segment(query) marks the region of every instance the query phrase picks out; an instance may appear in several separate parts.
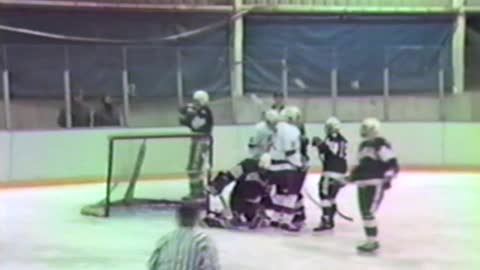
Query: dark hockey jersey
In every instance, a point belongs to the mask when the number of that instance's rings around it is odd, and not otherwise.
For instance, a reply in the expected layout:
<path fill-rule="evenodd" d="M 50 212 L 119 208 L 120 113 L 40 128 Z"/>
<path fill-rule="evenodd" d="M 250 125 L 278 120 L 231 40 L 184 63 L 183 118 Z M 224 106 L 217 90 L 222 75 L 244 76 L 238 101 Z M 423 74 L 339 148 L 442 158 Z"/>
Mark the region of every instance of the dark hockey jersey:
<path fill-rule="evenodd" d="M 257 183 L 263 186 L 266 184 L 268 176 L 266 171 L 259 168 L 257 159 L 247 158 L 238 164 L 227 172 L 220 172 L 215 178 L 211 184 L 217 192 L 221 192 L 226 186 L 232 182 L 236 182 L 243 183 L 241 182 Z"/>
<path fill-rule="evenodd" d="M 260 182 L 258 183 L 264 184 L 266 180 L 266 172 L 259 167 L 258 163 L 259 161 L 255 159 L 248 158 L 239 163 L 239 164 L 229 171 L 230 175 L 238 182 L 251 181 Z"/>
<path fill-rule="evenodd" d="M 338 134 L 328 135 L 327 138 L 321 144 L 317 146 L 320 155 L 323 159 L 323 171 L 325 175 L 330 173 L 330 174 L 342 176 L 347 172 L 347 164 L 346 157 L 347 145 L 347 141 L 341 134 L 337 133 Z"/>
<path fill-rule="evenodd" d="M 359 145 L 358 160 L 358 165 L 353 170 L 351 176 L 352 180 L 356 181 L 380 179 L 390 178 L 394 176 L 398 173 L 399 169 L 398 161 L 397 160 L 390 144 L 387 140 L 381 137 L 378 137 L 373 139 L 365 140 Z"/>
<path fill-rule="evenodd" d="M 242 198 L 254 200 L 260 200 L 260 198 L 265 192 L 268 179 L 267 171 L 261 169 L 258 165 L 258 160 L 249 158 L 244 160 L 227 172 L 221 172 L 216 176 L 211 185 L 217 193 L 221 193 L 226 186 L 233 182 L 237 182 L 232 192 L 236 196 Z"/>
<path fill-rule="evenodd" d="M 187 107 L 181 109 L 180 111 L 181 115 L 180 120 L 180 124 L 188 127 L 194 132 L 206 134 L 211 134 L 213 127 L 214 122 L 213 119 L 213 114 L 208 106 L 204 106 L 197 108 L 187 106 Z"/>

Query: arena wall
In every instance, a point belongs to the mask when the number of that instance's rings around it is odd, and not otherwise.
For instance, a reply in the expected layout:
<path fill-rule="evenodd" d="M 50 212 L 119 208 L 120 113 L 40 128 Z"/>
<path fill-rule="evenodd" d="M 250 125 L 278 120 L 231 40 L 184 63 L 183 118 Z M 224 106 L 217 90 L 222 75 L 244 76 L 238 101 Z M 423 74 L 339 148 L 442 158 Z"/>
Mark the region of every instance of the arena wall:
<path fill-rule="evenodd" d="M 163 128 L 159 129 L 138 129 L 118 130 L 114 129 L 94 130 L 2 132 L 0 134 L 0 177 L 2 184 L 11 183 L 15 184 L 33 182 L 46 183 L 50 181 L 57 182 L 71 182 L 91 180 L 101 180 L 106 174 L 108 145 L 107 140 L 108 135 L 121 133 L 146 134 L 177 131 L 182 132 L 187 130 L 182 128 Z M 468 169 L 480 169 L 480 147 L 477 141 L 480 136 L 480 124 L 462 123 L 386 123 L 383 127 L 383 132 L 392 142 L 403 166 L 407 168 Z M 227 169 L 247 155 L 246 144 L 251 131 L 251 125 L 239 125 L 235 126 L 220 126 L 215 128 L 214 165 L 214 170 Z M 356 146 L 359 142 L 358 129 L 359 123 L 349 123 L 344 125 L 343 129 L 346 136 L 350 140 L 349 155 L 350 163 L 354 162 Z M 187 158 L 183 150 L 177 153 L 169 149 L 165 151 L 149 149 L 149 154 L 168 155 L 168 160 L 178 168 L 182 164 L 186 164 Z M 144 169 L 146 172 L 171 173 L 169 165 L 149 161 Z M 323 135 L 323 126 L 319 124 L 309 124 L 306 131 L 311 135 Z M 126 151 L 124 156 L 119 157 L 125 164 L 135 159 Z M 312 150 L 311 155 L 315 167 L 319 165 L 315 154 Z"/>

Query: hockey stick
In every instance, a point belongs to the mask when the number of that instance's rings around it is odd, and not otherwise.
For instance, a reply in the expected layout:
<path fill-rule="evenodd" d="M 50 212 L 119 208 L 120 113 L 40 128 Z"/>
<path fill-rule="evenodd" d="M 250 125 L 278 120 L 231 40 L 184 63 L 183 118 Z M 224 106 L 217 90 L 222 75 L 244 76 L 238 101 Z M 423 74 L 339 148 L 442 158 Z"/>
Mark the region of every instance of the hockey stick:
<path fill-rule="evenodd" d="M 314 204 L 319 208 L 321 209 L 322 207 L 320 203 L 314 199 L 314 197 L 307 191 L 309 190 L 304 190 L 304 193 L 310 201 Z M 346 215 L 341 212 L 337 206 L 337 211 L 336 211 L 339 216 L 348 221 L 353 222 L 354 222 L 354 220 L 353 218 Z"/>

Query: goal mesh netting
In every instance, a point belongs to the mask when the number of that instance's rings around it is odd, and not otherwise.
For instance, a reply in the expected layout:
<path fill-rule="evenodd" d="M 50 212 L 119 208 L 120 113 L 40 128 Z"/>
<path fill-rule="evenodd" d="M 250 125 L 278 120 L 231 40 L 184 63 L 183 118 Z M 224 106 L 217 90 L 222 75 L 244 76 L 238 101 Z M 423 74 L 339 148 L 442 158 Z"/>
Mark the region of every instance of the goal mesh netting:
<path fill-rule="evenodd" d="M 110 215 L 111 209 L 130 207 L 147 206 L 161 207 L 179 204 L 185 196 L 189 195 L 189 174 L 197 174 L 207 183 L 210 179 L 211 175 L 210 171 L 212 162 L 212 138 L 206 135 L 187 133 L 174 133 L 170 134 L 148 135 L 124 135 L 109 137 L 108 164 L 104 195 L 99 202 L 85 206 L 80 210 L 83 215 L 106 217 Z M 189 159 L 195 143 L 200 141 L 207 144 L 209 149 L 200 156 L 203 161 L 201 165 L 194 169 L 188 167 Z"/>

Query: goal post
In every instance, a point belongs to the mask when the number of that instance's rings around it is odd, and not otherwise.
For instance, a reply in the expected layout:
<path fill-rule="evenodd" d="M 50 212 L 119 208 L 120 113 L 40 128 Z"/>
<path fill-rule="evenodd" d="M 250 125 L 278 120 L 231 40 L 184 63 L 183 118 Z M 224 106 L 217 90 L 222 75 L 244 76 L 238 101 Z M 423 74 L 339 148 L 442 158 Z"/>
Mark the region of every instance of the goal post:
<path fill-rule="evenodd" d="M 140 206 L 154 206 L 155 208 L 180 204 L 183 197 L 189 194 L 189 179 L 193 174 L 200 178 L 206 186 L 211 178 L 213 155 L 212 147 L 213 143 L 212 136 L 198 133 L 161 133 L 157 134 L 120 134 L 108 137 L 108 148 L 107 171 L 104 194 L 99 202 L 84 206 L 81 210 L 81 214 L 90 216 L 107 217 L 111 215 L 111 209 L 118 208 L 130 208 Z M 200 166 L 191 167 L 189 163 L 190 152 L 200 148 L 196 144 L 208 145 L 208 150 L 201 153 L 200 160 Z M 209 196 L 205 195 L 207 207 L 209 203 Z"/>

